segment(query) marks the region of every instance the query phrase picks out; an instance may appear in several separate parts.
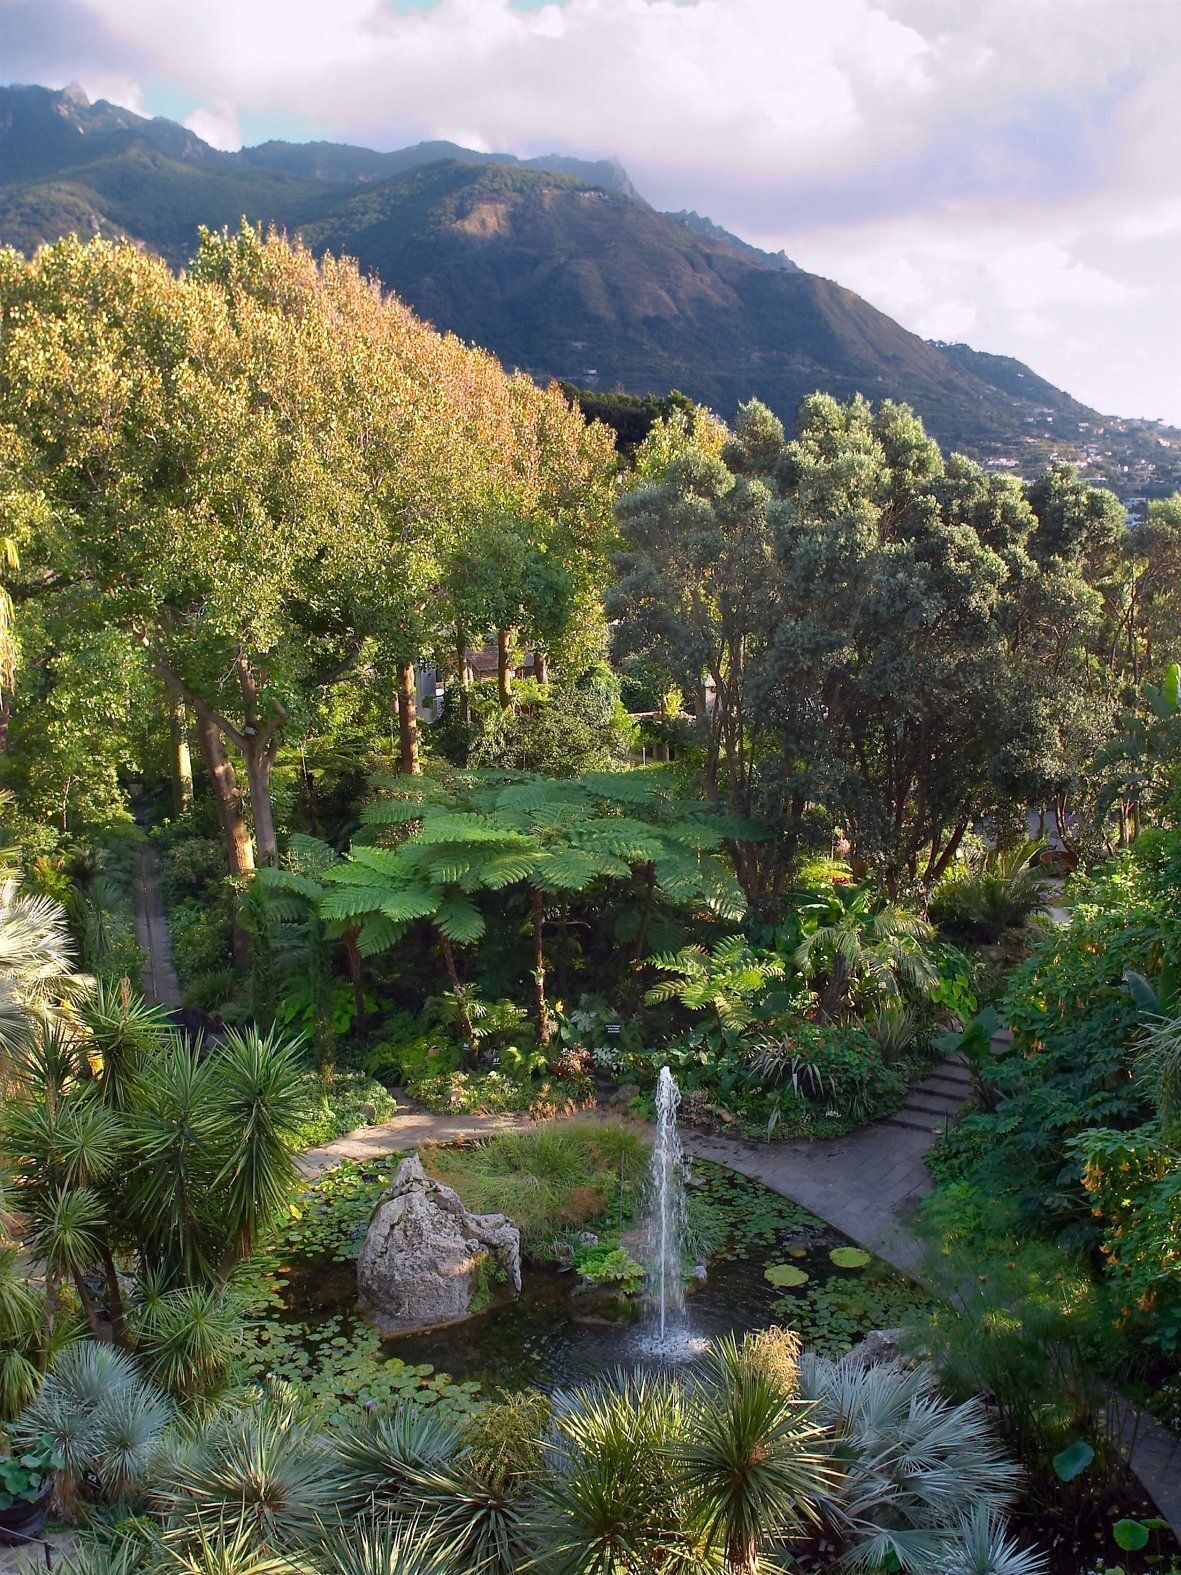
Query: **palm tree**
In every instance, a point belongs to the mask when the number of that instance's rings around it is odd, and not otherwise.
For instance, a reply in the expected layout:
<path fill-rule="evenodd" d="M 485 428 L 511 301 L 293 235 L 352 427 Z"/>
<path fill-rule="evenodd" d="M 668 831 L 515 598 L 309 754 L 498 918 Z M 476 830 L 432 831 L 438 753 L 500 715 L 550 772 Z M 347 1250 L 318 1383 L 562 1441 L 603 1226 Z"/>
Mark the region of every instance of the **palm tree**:
<path fill-rule="evenodd" d="M 793 963 L 808 980 L 821 979 L 820 1015 L 830 1021 L 845 1009 L 851 998 L 862 991 L 895 997 L 905 990 L 918 991 L 932 988 L 937 979 L 937 968 L 922 946 L 934 938 L 934 931 L 928 920 L 896 903 L 880 900 L 866 887 L 833 887 L 827 894 L 804 905 L 801 917 L 808 931 L 794 954 Z"/>
<path fill-rule="evenodd" d="M 714 1343 L 705 1380 L 692 1396 L 685 1435 L 674 1448 L 683 1489 L 710 1540 L 721 1542 L 729 1575 L 757 1575 L 763 1548 L 818 1521 L 817 1500 L 836 1485 L 823 1430 L 812 1420 L 811 1407 L 800 1402 L 777 1365 L 760 1359 L 758 1343 L 727 1338 Z"/>
<path fill-rule="evenodd" d="M 55 1019 L 61 1006 L 80 992 L 80 983 L 73 970 L 73 950 L 64 908 L 49 897 L 23 895 L 15 878 L 0 882 L 0 1053 L 9 1052 L 26 1039 L 36 1023 Z"/>

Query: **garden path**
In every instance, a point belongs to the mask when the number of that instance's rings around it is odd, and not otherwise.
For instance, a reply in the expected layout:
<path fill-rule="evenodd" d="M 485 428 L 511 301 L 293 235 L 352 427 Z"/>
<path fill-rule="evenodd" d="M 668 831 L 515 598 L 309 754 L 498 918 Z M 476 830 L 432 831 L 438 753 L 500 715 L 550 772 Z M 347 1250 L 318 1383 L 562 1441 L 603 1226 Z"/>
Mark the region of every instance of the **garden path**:
<path fill-rule="evenodd" d="M 182 1003 L 161 888 L 158 853 L 154 845 L 145 841 L 137 851 L 135 884 L 136 940 L 145 956 L 142 977 L 143 990 L 148 1003 L 171 1010 L 179 1008 Z"/>
<path fill-rule="evenodd" d="M 354 1130 L 324 1145 L 304 1151 L 295 1162 L 304 1177 L 313 1177 L 347 1160 L 363 1161 L 394 1153 L 409 1152 L 421 1144 L 445 1143 L 517 1129 L 527 1129 L 537 1124 L 526 1115 L 437 1114 L 405 1107 L 389 1120 Z"/>

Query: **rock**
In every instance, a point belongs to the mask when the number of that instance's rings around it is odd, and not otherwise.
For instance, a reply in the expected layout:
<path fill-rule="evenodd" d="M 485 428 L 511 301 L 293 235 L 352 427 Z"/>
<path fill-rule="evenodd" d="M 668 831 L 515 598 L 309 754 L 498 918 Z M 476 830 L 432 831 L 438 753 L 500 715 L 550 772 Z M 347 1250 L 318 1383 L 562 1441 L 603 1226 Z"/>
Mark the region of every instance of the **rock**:
<path fill-rule="evenodd" d="M 841 1359 L 840 1365 L 850 1368 L 863 1370 L 876 1365 L 904 1361 L 901 1342 L 905 1333 L 902 1329 L 871 1331 Z"/>
<path fill-rule="evenodd" d="M 519 1230 L 502 1214 L 475 1216 L 468 1211 L 454 1190 L 427 1176 L 416 1153 L 400 1162 L 391 1184 L 375 1208 L 357 1264 L 359 1309 L 383 1335 L 420 1330 L 462 1320 L 473 1313 L 473 1299 L 486 1288 L 488 1272 L 497 1272 L 515 1295 L 521 1290 Z"/>

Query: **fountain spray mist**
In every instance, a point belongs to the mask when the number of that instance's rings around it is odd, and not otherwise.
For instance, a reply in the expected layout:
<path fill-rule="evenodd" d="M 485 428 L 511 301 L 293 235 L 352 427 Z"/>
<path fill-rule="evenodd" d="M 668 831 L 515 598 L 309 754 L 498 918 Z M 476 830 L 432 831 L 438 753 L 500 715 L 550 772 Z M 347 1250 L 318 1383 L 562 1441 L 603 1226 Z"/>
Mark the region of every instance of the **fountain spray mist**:
<path fill-rule="evenodd" d="M 683 1248 L 685 1221 L 685 1159 L 677 1127 L 677 1115 L 681 1094 L 669 1068 L 665 1066 L 660 1072 L 656 1092 L 657 1138 L 651 1157 L 651 1206 L 649 1220 L 649 1293 L 658 1310 L 660 1339 L 664 1340 L 669 1320 L 684 1311 Z"/>

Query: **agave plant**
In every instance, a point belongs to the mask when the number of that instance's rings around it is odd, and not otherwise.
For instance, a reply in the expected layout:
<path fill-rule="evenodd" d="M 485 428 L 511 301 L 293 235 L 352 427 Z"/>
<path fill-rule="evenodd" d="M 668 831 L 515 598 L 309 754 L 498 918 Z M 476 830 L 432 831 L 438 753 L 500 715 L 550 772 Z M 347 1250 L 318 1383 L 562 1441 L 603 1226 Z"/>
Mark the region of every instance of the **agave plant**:
<path fill-rule="evenodd" d="M 817 1418 L 836 1433 L 835 1458 L 842 1471 L 838 1483 L 823 1496 L 824 1515 L 846 1543 L 840 1566 L 852 1570 L 874 1571 L 892 1563 L 910 1575 L 941 1569 L 961 1529 L 979 1509 L 998 1514 L 1013 1493 L 1018 1472 L 1003 1456 L 992 1435 L 983 1406 L 976 1398 L 955 1406 L 941 1397 L 932 1372 L 891 1363 L 862 1368 L 809 1355 L 801 1361 L 801 1391 L 815 1403 Z"/>

